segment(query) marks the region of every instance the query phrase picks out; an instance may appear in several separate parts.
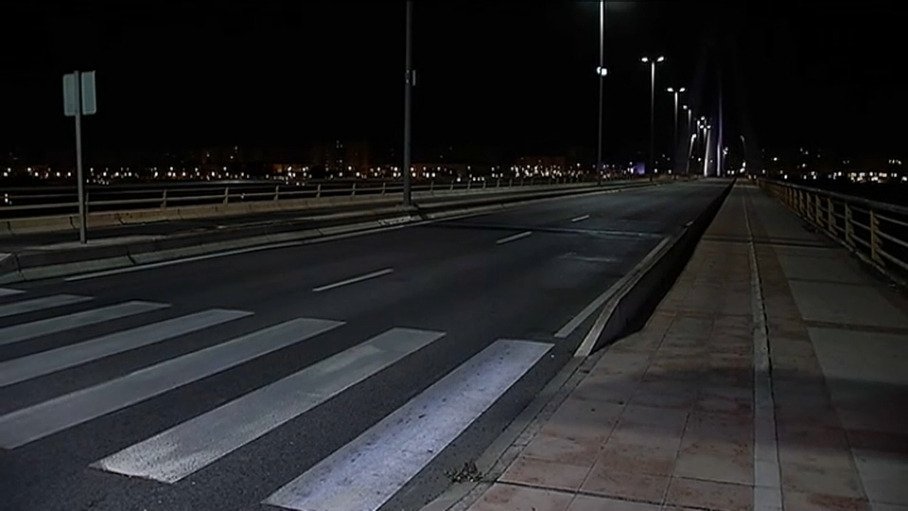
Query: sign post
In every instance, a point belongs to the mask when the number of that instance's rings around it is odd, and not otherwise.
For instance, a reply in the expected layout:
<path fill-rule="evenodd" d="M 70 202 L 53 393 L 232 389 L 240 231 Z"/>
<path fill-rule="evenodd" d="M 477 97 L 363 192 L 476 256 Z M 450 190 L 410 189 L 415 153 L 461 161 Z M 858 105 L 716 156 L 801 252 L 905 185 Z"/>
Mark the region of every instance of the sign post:
<path fill-rule="evenodd" d="M 75 127 L 77 190 L 80 222 L 79 227 L 79 235 L 80 243 L 85 244 L 87 240 L 87 210 L 85 196 L 85 182 L 82 161 L 81 116 L 96 114 L 95 71 L 85 72 L 76 71 L 63 76 L 64 108 L 64 115 L 74 117 Z"/>

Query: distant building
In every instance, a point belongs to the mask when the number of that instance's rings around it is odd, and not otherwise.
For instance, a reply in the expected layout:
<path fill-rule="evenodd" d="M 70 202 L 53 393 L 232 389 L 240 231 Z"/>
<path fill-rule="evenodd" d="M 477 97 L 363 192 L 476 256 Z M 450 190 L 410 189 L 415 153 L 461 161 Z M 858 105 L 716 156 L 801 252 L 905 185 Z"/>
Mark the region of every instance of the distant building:
<path fill-rule="evenodd" d="M 363 141 L 347 141 L 335 139 L 328 142 L 321 142 L 311 145 L 309 153 L 309 159 L 314 167 L 322 169 L 329 175 L 342 177 L 347 176 L 355 176 L 357 172 L 363 175 L 369 171 L 370 165 L 370 149 L 368 143 Z"/>

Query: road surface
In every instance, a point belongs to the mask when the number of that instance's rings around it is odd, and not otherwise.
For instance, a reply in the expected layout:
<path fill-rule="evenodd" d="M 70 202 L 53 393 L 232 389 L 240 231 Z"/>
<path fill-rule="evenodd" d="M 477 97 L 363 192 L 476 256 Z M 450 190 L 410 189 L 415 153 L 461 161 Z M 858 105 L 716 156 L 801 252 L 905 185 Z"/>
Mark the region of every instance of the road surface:
<path fill-rule="evenodd" d="M 0 508 L 11 511 L 92 510 L 210 510 L 321 509 L 328 510 L 415 509 L 447 484 L 445 472 L 478 455 L 573 354 L 595 317 L 581 312 L 650 252 L 663 238 L 700 214 L 728 183 L 703 180 L 609 194 L 559 199 L 494 213 L 285 248 L 151 267 L 137 267 L 0 288 Z"/>

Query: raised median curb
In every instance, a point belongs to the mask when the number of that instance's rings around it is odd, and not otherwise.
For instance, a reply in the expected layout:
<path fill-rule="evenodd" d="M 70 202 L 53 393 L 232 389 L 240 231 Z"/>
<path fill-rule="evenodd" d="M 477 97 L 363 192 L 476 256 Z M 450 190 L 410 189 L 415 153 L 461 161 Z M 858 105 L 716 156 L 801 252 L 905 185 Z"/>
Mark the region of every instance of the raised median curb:
<path fill-rule="evenodd" d="M 693 253 L 700 239 L 712 221 L 734 186 L 736 180 L 732 179 L 718 196 L 701 213 L 698 217 L 662 241 L 629 273 L 611 288 L 610 296 L 606 301 L 604 307 L 578 349 L 575 355 L 585 357 L 642 327 L 646 320 L 680 275 Z"/>
<path fill-rule="evenodd" d="M 220 252 L 258 247 L 265 249 L 275 244 L 305 241 L 328 236 L 374 230 L 400 225 L 487 213 L 509 207 L 579 195 L 613 193 L 626 190 L 672 183 L 673 181 L 658 182 L 638 182 L 579 188 L 535 190 L 531 192 L 450 198 L 443 201 L 424 201 L 410 208 L 395 206 L 340 211 L 322 215 L 270 222 L 261 222 L 199 232 L 190 232 L 150 239 L 146 238 L 102 245 L 74 246 L 58 249 L 29 249 L 0 258 L 0 284 L 37 280 L 187 258 Z"/>

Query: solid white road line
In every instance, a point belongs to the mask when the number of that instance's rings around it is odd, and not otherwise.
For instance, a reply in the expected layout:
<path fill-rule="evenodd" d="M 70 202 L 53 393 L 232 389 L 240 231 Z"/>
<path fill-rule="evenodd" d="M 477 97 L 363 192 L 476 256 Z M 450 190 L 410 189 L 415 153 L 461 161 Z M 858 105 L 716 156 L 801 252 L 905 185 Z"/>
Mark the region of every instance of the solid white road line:
<path fill-rule="evenodd" d="M 742 196 L 742 202 L 749 241 L 749 257 L 751 276 L 754 354 L 754 448 L 753 452 L 754 478 L 753 507 L 754 511 L 774 511 L 782 509 L 782 500 L 779 455 L 774 410 L 771 364 L 769 353 L 764 297 L 754 239 L 746 199 Z"/>
<path fill-rule="evenodd" d="M 529 236 L 533 234 L 532 231 L 527 231 L 521 233 L 510 236 L 496 240 L 496 244 L 500 245 L 521 239 Z"/>
<path fill-rule="evenodd" d="M 99 337 L 88 341 L 55 349 L 0 363 L 0 387 L 16 383 L 134 349 L 156 343 L 202 329 L 250 315 L 250 312 L 213 309 Z"/>
<path fill-rule="evenodd" d="M 585 215 L 584 215 L 571 219 L 571 222 L 574 223 L 582 221 L 590 218 L 590 216 L 591 215 L 587 214 Z"/>
<path fill-rule="evenodd" d="M 394 328 L 361 344 L 323 360 L 296 373 L 114 454 L 93 464 L 96 468 L 125 475 L 143 477 L 169 483 L 174 483 L 306 412 L 445 335 L 441 332 Z"/>
<path fill-rule="evenodd" d="M 41 336 L 73 329 L 151 311 L 171 307 L 167 304 L 138 301 L 131 301 L 96 309 L 80 312 L 12 326 L 0 329 L 0 345 L 9 344 Z"/>
<path fill-rule="evenodd" d="M 0 306 L 0 318 L 42 310 L 57 307 L 84 302 L 93 299 L 89 297 L 63 294 L 38 298 L 22 301 Z"/>
<path fill-rule="evenodd" d="M 78 281 L 152 269 L 192 262 L 268 250 L 293 247 L 304 245 L 301 241 L 274 244 L 258 246 L 190 257 L 179 259 L 164 261 L 109 270 L 69 277 L 64 279 L 66 281 Z"/>
<path fill-rule="evenodd" d="M 320 292 L 355 283 L 375 278 L 389 274 L 393 272 L 393 269 L 389 268 L 378 271 L 352 278 L 338 282 L 313 288 L 313 292 Z"/>
<path fill-rule="evenodd" d="M 23 293 L 23 291 L 15 289 L 4 288 L 0 288 L 0 297 L 8 296 Z"/>
<path fill-rule="evenodd" d="M 342 322 L 305 318 L 290 321 L 136 371 L 125 376 L 62 396 L 0 417 L 0 447 L 14 448 L 169 391 L 302 341 L 342 325 Z"/>
<path fill-rule="evenodd" d="M 290 509 L 310 511 L 374 511 L 382 506 L 413 477 L 427 465 L 530 369 L 553 345 L 527 341 L 499 340 L 460 366 L 361 435 L 268 497 L 263 503 Z"/>

